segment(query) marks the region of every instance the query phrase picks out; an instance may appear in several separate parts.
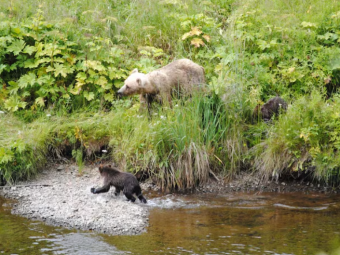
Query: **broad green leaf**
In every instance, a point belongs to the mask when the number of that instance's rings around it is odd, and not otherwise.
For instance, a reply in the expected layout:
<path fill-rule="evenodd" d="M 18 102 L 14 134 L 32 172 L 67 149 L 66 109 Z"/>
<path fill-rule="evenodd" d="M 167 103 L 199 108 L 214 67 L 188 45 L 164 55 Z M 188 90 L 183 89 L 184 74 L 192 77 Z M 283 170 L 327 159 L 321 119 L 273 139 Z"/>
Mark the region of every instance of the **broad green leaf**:
<path fill-rule="evenodd" d="M 17 94 L 17 93 L 19 89 L 18 83 L 14 81 L 10 81 L 8 82 L 9 86 L 7 88 L 11 95 L 12 94 Z"/>
<path fill-rule="evenodd" d="M 39 85 L 52 85 L 55 81 L 55 79 L 50 75 L 42 75 L 44 76 L 40 76 L 36 81 Z"/>
<path fill-rule="evenodd" d="M 46 72 L 51 72 L 55 70 L 52 66 L 49 66 L 46 68 Z"/>
<path fill-rule="evenodd" d="M 81 90 L 81 86 L 82 85 L 78 86 L 78 83 L 74 88 L 70 86 L 68 90 L 71 94 L 75 95 L 79 95 Z"/>
<path fill-rule="evenodd" d="M 111 93 L 107 94 L 104 94 L 104 99 L 109 102 L 112 102 L 113 100 L 113 94 Z"/>
<path fill-rule="evenodd" d="M 42 55 L 53 56 L 61 53 L 61 51 L 62 50 L 58 49 L 58 45 L 50 43 L 44 45 L 44 49 L 38 54 Z"/>
<path fill-rule="evenodd" d="M 268 50 L 271 46 L 270 43 L 265 42 L 267 41 L 262 40 L 258 40 L 257 43 L 259 47 L 262 51 L 268 48 Z"/>
<path fill-rule="evenodd" d="M 99 85 L 103 87 L 105 87 L 107 84 L 108 83 L 106 78 L 104 76 L 100 76 L 99 79 L 98 78 L 95 82 L 95 84 Z"/>
<path fill-rule="evenodd" d="M 83 80 L 86 80 L 87 77 L 85 72 L 78 72 L 76 76 L 76 78 Z"/>
<path fill-rule="evenodd" d="M 21 31 L 20 28 L 11 28 L 11 31 L 17 34 L 20 34 Z"/>
<path fill-rule="evenodd" d="M 6 100 L 5 101 L 5 105 L 4 103 L 5 109 L 6 109 L 10 111 L 14 112 L 21 108 L 25 108 L 27 104 L 26 102 L 22 102 L 19 96 L 17 95 L 12 95 Z"/>
<path fill-rule="evenodd" d="M 94 98 L 94 93 L 92 92 L 84 91 L 84 97 L 89 101 L 93 100 Z"/>
<path fill-rule="evenodd" d="M 27 68 L 33 69 L 38 67 L 39 65 L 39 60 L 37 59 L 29 59 L 24 62 L 24 67 Z"/>
<path fill-rule="evenodd" d="M 72 67 L 57 63 L 54 66 L 55 73 L 54 71 L 54 74 L 56 78 L 59 74 L 65 78 L 69 73 L 73 73 L 74 69 Z"/>
<path fill-rule="evenodd" d="M 9 149 L 4 149 L 6 148 L 2 147 L 0 149 L 0 164 L 5 164 L 9 162 L 13 161 L 14 157 L 14 152 L 13 152 Z"/>
<path fill-rule="evenodd" d="M 35 46 L 36 48 L 36 52 L 35 57 L 38 58 L 42 55 L 42 53 L 44 45 L 43 43 L 39 42 L 40 43 L 36 43 Z"/>
<path fill-rule="evenodd" d="M 21 77 L 18 82 L 20 88 L 25 88 L 30 85 L 33 86 L 36 82 L 36 77 L 35 73 L 31 72 L 22 76 Z"/>
<path fill-rule="evenodd" d="M 21 139 L 23 138 L 16 140 L 13 144 L 12 148 L 15 148 L 17 152 L 21 153 L 25 151 L 26 147 L 26 143 Z"/>
<path fill-rule="evenodd" d="M 26 43 L 22 40 L 18 40 L 14 41 L 11 45 L 7 47 L 7 51 L 12 52 L 13 52 L 14 55 L 18 55 L 24 48 Z"/>
<path fill-rule="evenodd" d="M 39 97 L 35 99 L 35 104 L 40 105 L 38 106 L 44 107 L 45 106 L 44 99 L 43 97 Z"/>
<path fill-rule="evenodd" d="M 88 60 L 84 62 L 84 64 L 85 66 L 94 70 L 100 71 L 104 71 L 105 69 L 105 68 L 101 63 L 100 61 Z"/>
<path fill-rule="evenodd" d="M 37 48 L 34 46 L 28 46 L 28 45 L 24 48 L 23 52 L 28 54 L 31 55 L 32 55 L 32 53 L 36 52 Z"/>
<path fill-rule="evenodd" d="M 4 64 L 0 64 L 0 74 L 4 71 L 2 70 L 6 70 L 4 69 L 8 66 Z"/>
<path fill-rule="evenodd" d="M 66 93 L 63 93 L 62 96 L 62 98 L 69 99 L 70 97 L 70 95 Z"/>
<path fill-rule="evenodd" d="M 57 63 L 65 63 L 65 60 L 62 58 L 54 58 L 53 61 Z"/>

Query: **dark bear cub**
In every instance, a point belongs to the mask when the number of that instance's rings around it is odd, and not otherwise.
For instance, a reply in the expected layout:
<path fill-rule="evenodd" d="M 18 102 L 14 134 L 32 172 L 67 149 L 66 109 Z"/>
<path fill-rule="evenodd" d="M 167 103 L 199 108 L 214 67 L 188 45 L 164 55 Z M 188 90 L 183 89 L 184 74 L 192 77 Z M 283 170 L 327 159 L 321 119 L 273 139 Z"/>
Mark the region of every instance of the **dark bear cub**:
<path fill-rule="evenodd" d="M 129 201 L 135 202 L 136 198 L 132 195 L 134 194 L 138 197 L 141 202 L 148 203 L 142 194 L 140 186 L 138 181 L 134 175 L 130 173 L 121 172 L 117 168 L 109 166 L 105 166 L 100 165 L 99 170 L 102 177 L 104 177 L 104 183 L 103 187 L 97 188 L 91 188 L 91 193 L 96 194 L 106 192 L 108 192 L 111 186 L 114 186 L 116 190 L 115 193 L 116 196 L 119 195 L 120 191 L 122 191 Z"/>
<path fill-rule="evenodd" d="M 277 96 L 277 97 L 272 98 L 269 100 L 263 105 L 257 105 L 254 110 L 253 115 L 255 120 L 261 118 L 265 121 L 269 121 L 272 117 L 274 115 L 278 115 L 282 110 L 282 112 L 287 110 L 287 104 L 282 98 Z"/>

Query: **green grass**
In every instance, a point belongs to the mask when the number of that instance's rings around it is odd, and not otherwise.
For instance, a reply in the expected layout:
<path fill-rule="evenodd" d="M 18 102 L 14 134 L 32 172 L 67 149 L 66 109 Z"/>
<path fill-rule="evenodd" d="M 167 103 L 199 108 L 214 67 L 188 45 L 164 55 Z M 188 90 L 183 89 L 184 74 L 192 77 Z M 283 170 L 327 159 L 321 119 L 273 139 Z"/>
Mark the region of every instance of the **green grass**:
<path fill-rule="evenodd" d="M 264 178 L 273 178 L 301 172 L 311 172 L 315 178 L 334 184 L 339 181 L 340 158 L 338 154 L 339 98 L 338 94 L 339 72 L 340 1 L 235 0 L 181 1 L 174 0 L 110 1 L 75 1 L 69 0 L 25 1 L 12 0 L 0 2 L 0 109 L 7 113 L 0 115 L 0 170 L 10 182 L 31 176 L 44 165 L 48 158 L 73 157 L 80 167 L 85 162 L 102 160 L 101 148 L 108 148 L 112 159 L 124 170 L 132 172 L 145 171 L 158 180 L 163 189 L 190 189 L 206 181 L 213 172 L 232 178 L 238 171 L 251 169 Z M 194 95 L 189 99 L 174 102 L 173 108 L 155 106 L 151 119 L 146 112 L 139 112 L 137 99 L 116 100 L 115 92 L 133 68 L 148 72 L 181 57 L 189 58 L 205 67 L 207 87 L 205 95 Z M 278 94 L 290 103 L 287 113 L 268 124 L 252 120 L 252 110 L 257 105 Z M 38 49 L 40 43 L 44 49 L 55 49 L 42 56 Z M 20 48 L 24 43 L 32 48 Z"/>
<path fill-rule="evenodd" d="M 79 151 L 83 152 L 88 161 L 101 161 L 100 151 L 103 147 L 108 148 L 111 153 L 111 157 L 119 163 L 120 167 L 130 172 L 147 171 L 152 176 L 157 177 L 160 185 L 163 189 L 177 189 L 182 190 L 189 189 L 208 180 L 211 169 L 225 168 L 226 174 L 231 170 L 237 170 L 235 164 L 239 161 L 233 158 L 236 150 L 235 145 L 241 142 L 238 133 L 226 140 L 226 134 L 232 135 L 235 130 L 227 128 L 233 126 L 234 118 L 226 114 L 226 105 L 215 96 L 208 98 L 201 95 L 196 95 L 186 102 L 177 101 L 173 108 L 155 109 L 150 120 L 147 115 L 140 115 L 137 107 L 128 108 L 122 107 L 108 113 L 78 113 L 65 116 L 46 116 L 26 124 L 13 117 L 8 121 L 12 124 L 5 123 L 2 127 L 6 136 L 1 140 L 7 153 L 13 154 L 11 158 L 4 160 L 1 165 L 5 171 L 10 172 L 13 180 L 23 177 L 15 173 L 27 172 L 32 173 L 40 166 L 32 164 L 26 166 L 25 171 L 17 166 L 17 161 L 23 159 L 23 153 L 28 153 L 32 158 L 48 154 L 56 158 L 68 157 L 67 152 L 72 150 L 72 155 L 81 166 L 82 157 L 79 161 Z M 34 134 L 34 141 L 31 136 L 33 131 L 39 131 Z M 18 150 L 17 143 L 23 144 Z M 22 168 L 25 161 L 20 164 Z M 12 126 L 17 126 L 13 131 Z M 10 134 L 11 130 L 15 134 Z M 4 115 L 4 119 L 8 117 Z"/>
<path fill-rule="evenodd" d="M 262 143 L 255 146 L 254 151 L 261 149 L 256 154 L 255 166 L 259 172 L 268 177 L 273 175 L 277 177 L 292 172 L 298 173 L 304 170 L 313 174 L 316 179 L 331 183 L 337 183 L 339 176 L 339 165 L 340 161 L 339 152 L 340 113 L 339 111 L 340 103 L 339 96 L 334 96 L 332 100 L 325 101 L 319 92 L 313 92 L 311 95 L 303 97 L 297 100 L 289 107 L 286 115 L 280 117 L 269 130 L 266 138 Z"/>

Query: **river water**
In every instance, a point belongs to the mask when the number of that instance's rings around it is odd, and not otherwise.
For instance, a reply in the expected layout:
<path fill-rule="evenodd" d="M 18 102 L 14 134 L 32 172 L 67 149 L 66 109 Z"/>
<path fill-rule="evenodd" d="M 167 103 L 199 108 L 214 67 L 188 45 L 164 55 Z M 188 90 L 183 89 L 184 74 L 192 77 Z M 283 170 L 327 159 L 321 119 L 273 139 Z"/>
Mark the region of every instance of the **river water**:
<path fill-rule="evenodd" d="M 246 193 L 220 195 L 163 195 L 147 194 L 150 211 L 150 217 L 149 226 L 146 233 L 136 236 L 110 236 L 88 232 L 69 230 L 48 226 L 43 223 L 29 220 L 10 214 L 11 202 L 0 197 L 0 254 L 77 254 L 81 255 L 132 254 L 294 254 L 330 254 L 340 247 L 340 195 L 289 193 L 262 193 L 258 194 Z"/>

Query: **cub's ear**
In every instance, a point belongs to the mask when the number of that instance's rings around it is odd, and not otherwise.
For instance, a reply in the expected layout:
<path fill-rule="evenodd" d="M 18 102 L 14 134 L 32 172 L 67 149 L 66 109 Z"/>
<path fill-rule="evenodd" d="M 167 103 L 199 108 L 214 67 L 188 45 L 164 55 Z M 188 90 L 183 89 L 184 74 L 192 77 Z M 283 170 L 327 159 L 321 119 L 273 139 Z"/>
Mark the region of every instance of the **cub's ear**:
<path fill-rule="evenodd" d="M 111 165 L 112 164 L 108 165 L 111 169 Z"/>
<path fill-rule="evenodd" d="M 138 69 L 136 68 L 132 70 L 134 71 L 131 72 L 131 74 L 136 73 L 138 73 Z"/>

